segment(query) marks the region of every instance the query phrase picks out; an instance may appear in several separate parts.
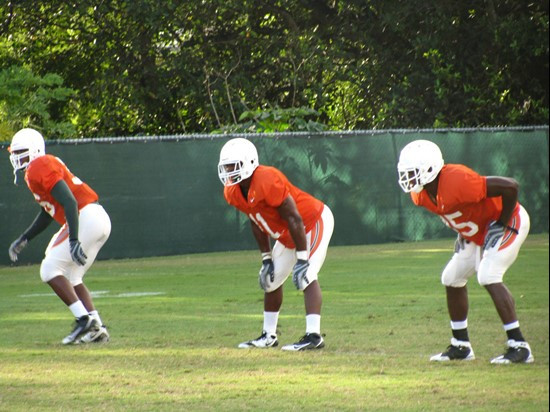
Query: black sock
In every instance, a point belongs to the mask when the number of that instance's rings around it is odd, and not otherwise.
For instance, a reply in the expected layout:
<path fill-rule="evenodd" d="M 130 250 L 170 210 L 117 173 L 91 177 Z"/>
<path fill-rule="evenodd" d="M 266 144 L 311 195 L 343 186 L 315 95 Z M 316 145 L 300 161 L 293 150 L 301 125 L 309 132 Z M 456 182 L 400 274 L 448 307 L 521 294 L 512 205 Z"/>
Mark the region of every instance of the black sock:
<path fill-rule="evenodd" d="M 463 328 L 465 329 L 452 329 L 452 333 L 454 338 L 461 341 L 469 341 L 468 331 L 467 328 Z"/>
<path fill-rule="evenodd" d="M 511 339 L 517 341 L 525 341 L 525 340 L 521 332 L 519 327 L 512 329 L 506 331 L 507 336 L 509 340 Z"/>

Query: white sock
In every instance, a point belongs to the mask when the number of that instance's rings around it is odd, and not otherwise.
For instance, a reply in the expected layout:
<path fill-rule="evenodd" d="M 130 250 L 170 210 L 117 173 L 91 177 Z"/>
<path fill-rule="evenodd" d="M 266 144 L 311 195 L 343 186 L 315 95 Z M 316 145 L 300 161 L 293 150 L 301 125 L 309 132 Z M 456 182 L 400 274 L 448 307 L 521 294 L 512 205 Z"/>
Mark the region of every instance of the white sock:
<path fill-rule="evenodd" d="M 467 329 L 468 325 L 467 319 L 463 320 L 465 321 L 450 321 L 451 329 L 456 330 L 458 330 Z"/>
<path fill-rule="evenodd" d="M 263 330 L 268 334 L 272 335 L 276 335 L 276 332 L 278 321 L 279 312 L 268 312 L 264 311 L 264 319 Z"/>
<path fill-rule="evenodd" d="M 309 314 L 307 315 L 306 316 L 306 334 L 311 333 L 321 334 L 320 333 L 320 329 L 321 315 L 319 314 Z"/>
<path fill-rule="evenodd" d="M 74 318 L 79 318 L 83 316 L 88 315 L 88 312 L 81 301 L 79 300 L 69 306 L 69 308 L 74 316 L 76 317 Z"/>
<path fill-rule="evenodd" d="M 514 321 L 514 322 L 507 324 L 503 325 L 503 329 L 506 331 L 513 329 L 519 328 L 519 321 Z"/>
<path fill-rule="evenodd" d="M 99 325 L 103 325 L 102 321 L 99 315 L 97 310 L 95 310 L 90 312 L 89 311 L 89 315 L 98 322 Z"/>

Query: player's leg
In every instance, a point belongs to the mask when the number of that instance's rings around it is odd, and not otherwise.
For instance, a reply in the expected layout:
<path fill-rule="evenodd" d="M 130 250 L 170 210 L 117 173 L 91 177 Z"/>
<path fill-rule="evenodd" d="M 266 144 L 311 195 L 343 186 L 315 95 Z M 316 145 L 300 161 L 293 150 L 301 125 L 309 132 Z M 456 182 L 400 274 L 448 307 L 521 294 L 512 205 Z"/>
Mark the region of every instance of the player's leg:
<path fill-rule="evenodd" d="M 272 283 L 268 278 L 264 296 L 263 330 L 261 334 L 258 338 L 243 342 L 238 345 L 239 348 L 269 348 L 278 346 L 277 327 L 279 314 L 283 299 L 283 285 L 290 274 L 295 260 L 295 254 L 293 249 L 289 249 L 279 242 L 275 242 L 272 252 L 272 257 L 274 265 L 274 277 Z"/>
<path fill-rule="evenodd" d="M 479 283 L 485 287 L 492 299 L 507 336 L 507 351 L 490 362 L 498 364 L 521 363 L 530 363 L 534 361 L 529 344 L 525 340 L 521 331 L 512 294 L 503 282 L 503 277 L 508 268 L 513 264 L 517 257 L 520 249 L 528 234 L 530 226 L 529 216 L 521 206 L 519 212 L 513 216 L 510 225 L 516 231 L 507 231 L 499 245 L 485 251 L 479 267 L 478 276 Z"/>
<path fill-rule="evenodd" d="M 283 294 L 282 285 L 273 291 L 264 293 L 264 311 L 263 316 L 264 316 L 262 333 L 258 338 L 243 342 L 237 346 L 242 349 L 251 348 L 263 348 L 278 347 L 277 331 L 277 326 L 280 308 L 282 303 Z"/>
<path fill-rule="evenodd" d="M 81 300 L 85 307 L 88 311 L 88 313 L 91 313 L 92 311 L 96 311 L 95 308 L 92 297 L 89 291 L 83 282 L 82 284 L 74 285 L 74 290 L 79 299 Z"/>
<path fill-rule="evenodd" d="M 68 232 L 64 225 L 52 238 L 46 250 L 46 254 L 41 264 L 40 273 L 42 281 L 48 284 L 56 294 L 68 307 L 75 318 L 75 324 L 70 334 L 63 339 L 62 344 L 68 344 L 75 343 L 77 339 L 89 330 L 96 327 L 96 321 L 89 315 L 88 311 L 78 296 L 69 280 L 69 273 L 77 265 L 72 261 L 69 250 Z"/>
<path fill-rule="evenodd" d="M 90 343 L 94 342 L 97 343 L 102 342 L 104 343 L 109 341 L 110 337 L 109 333 L 94 305 L 91 294 L 84 283 L 74 285 L 75 292 L 86 308 L 90 317 L 96 321 L 97 327 L 92 328 L 78 339 L 78 343 Z"/>
<path fill-rule="evenodd" d="M 326 205 L 320 219 L 311 231 L 307 233 L 309 256 L 309 265 L 306 276 L 310 282 L 303 291 L 306 316 L 306 333 L 300 340 L 292 344 L 283 346 L 281 350 L 292 351 L 297 351 L 313 349 L 322 349 L 325 345 L 321 332 L 321 319 L 322 293 L 318 278 L 318 274 L 324 264 L 329 244 L 334 228 L 334 218 L 330 209 Z"/>
<path fill-rule="evenodd" d="M 475 356 L 469 338 L 467 326 L 468 326 L 468 312 L 469 308 L 467 286 L 467 281 L 475 272 L 476 256 L 479 252 L 479 247 L 471 242 L 464 242 L 464 247 L 456 251 L 451 259 L 443 271 L 441 280 L 446 289 L 447 306 L 450 319 L 451 330 L 452 334 L 451 343 L 446 350 L 431 357 L 430 361 L 473 360 Z"/>
<path fill-rule="evenodd" d="M 83 249 L 88 257 L 84 266 L 78 266 L 71 272 L 70 279 L 76 293 L 88 311 L 90 316 L 96 321 L 99 326 L 89 331 L 79 339 L 79 343 L 103 342 L 107 342 L 110 336 L 94 304 L 91 294 L 86 286 L 83 282 L 83 278 L 96 259 L 98 253 L 108 239 L 111 229 L 111 223 L 109 218 L 103 207 L 96 203 L 85 206 L 80 212 L 79 219 L 79 238 L 81 241 Z"/>

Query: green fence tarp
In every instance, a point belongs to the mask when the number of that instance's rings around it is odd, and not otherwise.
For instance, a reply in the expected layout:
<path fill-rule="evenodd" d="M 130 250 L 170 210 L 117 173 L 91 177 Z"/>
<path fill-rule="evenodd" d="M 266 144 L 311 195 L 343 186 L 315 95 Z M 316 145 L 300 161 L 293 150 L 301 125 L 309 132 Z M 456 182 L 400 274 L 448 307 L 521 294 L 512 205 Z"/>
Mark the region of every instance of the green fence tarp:
<path fill-rule="evenodd" d="M 351 133 L 248 135 L 258 148 L 260 163 L 278 167 L 299 187 L 317 197 L 329 205 L 335 215 L 335 229 L 331 245 L 348 245 L 429 239 L 454 236 L 437 217 L 412 205 L 409 196 L 403 193 L 397 183 L 396 164 L 400 149 L 414 139 L 430 139 L 440 146 L 446 163 L 464 163 L 482 174 L 514 177 L 520 184 L 520 200 L 531 216 L 531 233 L 549 232 L 548 210 L 549 179 L 548 154 L 548 126 L 535 128 L 494 130 L 400 131 L 355 132 Z M 74 174 L 89 184 L 98 194 L 112 221 L 111 237 L 99 254 L 100 259 L 140 257 L 256 248 L 247 218 L 225 203 L 222 186 L 216 173 L 220 148 L 232 136 L 172 137 L 167 138 L 105 139 L 47 143 L 47 152 L 62 158 Z M 10 244 L 32 221 L 39 208 L 23 181 L 19 186 L 13 186 L 13 174 L 6 151 L 0 166 L 0 265 L 10 264 L 7 251 Z M 31 242 L 20 256 L 21 263 L 40 262 L 51 235 L 59 228 L 55 222 L 45 232 Z"/>

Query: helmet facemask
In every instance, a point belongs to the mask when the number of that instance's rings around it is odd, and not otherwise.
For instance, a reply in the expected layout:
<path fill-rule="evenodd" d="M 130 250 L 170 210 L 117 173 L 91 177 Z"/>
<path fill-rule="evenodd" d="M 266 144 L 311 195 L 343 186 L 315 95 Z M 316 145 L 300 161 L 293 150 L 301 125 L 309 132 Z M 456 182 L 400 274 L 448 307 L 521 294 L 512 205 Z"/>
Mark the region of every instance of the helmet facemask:
<path fill-rule="evenodd" d="M 419 169 L 413 168 L 411 169 L 399 170 L 399 183 L 403 191 L 407 193 L 410 192 L 420 193 L 423 189 L 423 185 L 420 182 L 420 176 L 421 174 Z"/>
<path fill-rule="evenodd" d="M 31 155 L 30 150 L 24 150 L 12 151 L 10 150 L 11 154 L 10 155 L 10 161 L 15 172 L 26 169 L 31 160 Z"/>
<path fill-rule="evenodd" d="M 229 186 L 237 184 L 244 180 L 243 175 L 243 162 L 239 160 L 230 162 L 226 162 L 218 165 L 218 174 L 220 179 L 225 186 Z"/>

